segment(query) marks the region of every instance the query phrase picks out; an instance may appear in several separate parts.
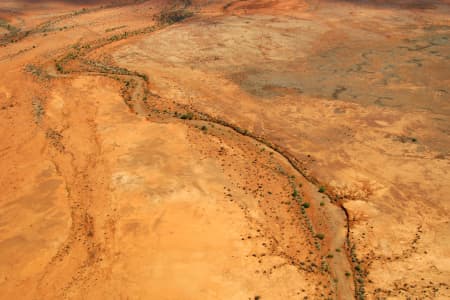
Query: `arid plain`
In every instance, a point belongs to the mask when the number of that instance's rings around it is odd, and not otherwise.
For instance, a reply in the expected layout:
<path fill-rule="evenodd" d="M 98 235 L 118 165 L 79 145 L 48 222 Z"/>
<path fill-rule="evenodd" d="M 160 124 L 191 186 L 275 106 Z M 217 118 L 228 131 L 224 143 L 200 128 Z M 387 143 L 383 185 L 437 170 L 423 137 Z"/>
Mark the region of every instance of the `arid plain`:
<path fill-rule="evenodd" d="M 0 299 L 450 299 L 450 1 L 441 1 L 195 0 L 191 1 L 0 1 Z"/>

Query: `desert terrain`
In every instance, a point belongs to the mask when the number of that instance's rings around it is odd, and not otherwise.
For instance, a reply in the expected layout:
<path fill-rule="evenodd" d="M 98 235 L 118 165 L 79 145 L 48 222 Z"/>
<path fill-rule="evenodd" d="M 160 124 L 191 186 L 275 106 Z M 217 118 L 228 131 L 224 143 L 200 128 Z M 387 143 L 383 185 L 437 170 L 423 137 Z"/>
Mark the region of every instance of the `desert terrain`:
<path fill-rule="evenodd" d="M 0 0 L 0 299 L 450 299 L 450 1 L 240 0 L 178 0 L 64 1 Z"/>

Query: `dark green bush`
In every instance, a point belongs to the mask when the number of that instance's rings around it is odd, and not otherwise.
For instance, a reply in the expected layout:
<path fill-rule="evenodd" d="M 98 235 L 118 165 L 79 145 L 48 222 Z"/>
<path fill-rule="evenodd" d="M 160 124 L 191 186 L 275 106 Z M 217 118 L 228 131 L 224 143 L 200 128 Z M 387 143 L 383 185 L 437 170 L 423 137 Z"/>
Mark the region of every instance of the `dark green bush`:
<path fill-rule="evenodd" d="M 64 71 L 64 70 L 63 66 L 59 63 L 54 64 L 56 65 L 56 68 L 58 72 L 63 73 Z"/>
<path fill-rule="evenodd" d="M 193 118 L 193 113 L 189 112 L 188 113 L 181 115 L 181 116 L 180 118 L 184 120 L 192 120 Z"/>
<path fill-rule="evenodd" d="M 159 15 L 157 18 L 158 23 L 163 24 L 170 25 L 181 21 L 194 15 L 193 14 L 192 12 L 185 9 L 174 9 L 172 10 L 163 10 Z"/>

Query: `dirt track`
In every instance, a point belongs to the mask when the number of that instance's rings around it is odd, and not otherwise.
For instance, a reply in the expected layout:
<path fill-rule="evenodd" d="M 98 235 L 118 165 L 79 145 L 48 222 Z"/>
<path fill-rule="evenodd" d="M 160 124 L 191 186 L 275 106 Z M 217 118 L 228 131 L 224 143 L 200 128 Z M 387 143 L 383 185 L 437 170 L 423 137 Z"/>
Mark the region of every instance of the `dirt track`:
<path fill-rule="evenodd" d="M 5 75 L 0 81 L 1 162 L 0 292 L 8 298 L 105 298 L 210 299 L 358 298 L 413 297 L 432 299 L 449 297 L 448 184 L 449 127 L 448 84 L 448 4 L 436 2 L 425 8 L 403 2 L 398 6 L 354 4 L 345 2 L 247 1 L 180 4 L 172 7 L 163 1 L 141 1 L 137 3 L 94 4 L 83 7 L 73 4 L 50 3 L 47 7 L 3 1 L 1 28 L 5 30 L 0 51 L 0 67 Z M 157 17 L 170 6 L 172 11 L 195 14 L 173 24 Z"/>

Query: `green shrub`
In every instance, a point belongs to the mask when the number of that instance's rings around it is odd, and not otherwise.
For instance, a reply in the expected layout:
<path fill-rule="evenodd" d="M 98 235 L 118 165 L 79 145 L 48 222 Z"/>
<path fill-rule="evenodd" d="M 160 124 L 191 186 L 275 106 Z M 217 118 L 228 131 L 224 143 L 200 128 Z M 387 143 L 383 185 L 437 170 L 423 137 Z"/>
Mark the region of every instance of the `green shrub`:
<path fill-rule="evenodd" d="M 324 193 L 326 189 L 325 188 L 324 186 L 320 186 L 318 192 L 323 193 Z"/>
<path fill-rule="evenodd" d="M 181 115 L 181 116 L 180 118 L 184 120 L 192 120 L 193 118 L 193 113 L 189 112 L 188 113 Z"/>
<path fill-rule="evenodd" d="M 317 236 L 315 237 L 321 240 L 323 240 L 325 236 L 323 233 L 318 233 L 314 236 Z"/>
<path fill-rule="evenodd" d="M 193 14 L 192 12 L 185 9 L 177 9 L 173 10 L 163 10 L 157 18 L 157 21 L 161 24 L 165 24 L 170 25 L 181 21 L 194 15 Z"/>
<path fill-rule="evenodd" d="M 56 63 L 55 65 L 58 72 L 63 73 L 64 69 L 63 67 L 60 63 Z"/>

